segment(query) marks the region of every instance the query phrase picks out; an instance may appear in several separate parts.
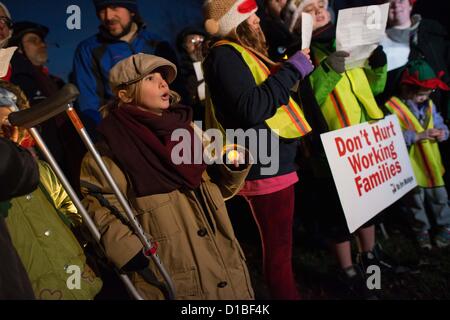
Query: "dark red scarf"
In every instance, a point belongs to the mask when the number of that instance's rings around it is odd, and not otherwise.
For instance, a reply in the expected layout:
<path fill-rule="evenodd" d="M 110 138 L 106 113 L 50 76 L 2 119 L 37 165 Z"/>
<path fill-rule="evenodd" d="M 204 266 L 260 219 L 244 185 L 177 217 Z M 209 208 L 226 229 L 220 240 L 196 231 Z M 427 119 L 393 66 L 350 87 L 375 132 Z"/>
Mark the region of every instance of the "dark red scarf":
<path fill-rule="evenodd" d="M 125 105 L 114 109 L 100 124 L 98 130 L 102 135 L 113 152 L 115 159 L 131 180 L 133 189 L 137 196 L 144 196 L 170 192 L 183 187 L 194 189 L 200 185 L 202 175 L 206 168 L 206 164 L 185 164 L 175 165 L 172 161 L 171 157 L 172 149 L 180 142 L 172 142 L 171 137 L 174 130 L 183 128 L 189 131 L 191 135 L 191 159 L 194 159 L 194 139 L 200 139 L 195 135 L 191 126 L 192 112 L 190 108 L 180 105 L 172 106 L 160 116 L 139 109 L 135 106 Z"/>

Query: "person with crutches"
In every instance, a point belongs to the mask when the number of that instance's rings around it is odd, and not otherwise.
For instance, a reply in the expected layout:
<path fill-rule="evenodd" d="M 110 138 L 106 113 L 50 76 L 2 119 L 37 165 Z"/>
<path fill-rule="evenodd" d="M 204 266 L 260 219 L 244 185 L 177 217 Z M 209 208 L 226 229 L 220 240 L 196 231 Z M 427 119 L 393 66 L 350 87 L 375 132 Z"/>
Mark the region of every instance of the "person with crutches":
<path fill-rule="evenodd" d="M 152 250 L 157 252 L 173 281 L 176 291 L 175 299 L 253 299 L 254 295 L 243 253 L 235 235 L 223 200 L 232 197 L 241 187 L 251 166 L 242 164 L 238 166 L 221 164 L 207 166 L 203 160 L 196 164 L 186 163 L 176 164 L 172 156 L 176 143 L 171 138 L 174 131 L 180 129 L 189 136 L 189 154 L 196 143 L 202 144 L 198 128 L 192 122 L 192 112 L 190 108 L 177 104 L 179 97 L 167 85 L 175 79 L 177 70 L 174 64 L 164 59 L 153 55 L 137 54 L 119 62 L 110 72 L 110 84 L 117 99 L 102 109 L 104 118 L 98 128 L 101 139 L 97 146 L 108 170 L 117 182 L 119 188 L 126 196 L 139 223 L 155 244 Z M 159 284 L 162 280 L 154 265 L 149 263 L 141 242 L 129 225 L 130 220 L 122 214 L 122 209 L 94 159 L 92 153 L 88 153 L 82 162 L 81 177 L 82 192 L 85 197 L 85 205 L 102 234 L 102 243 L 108 257 L 119 269 L 130 274 L 134 284 L 144 299 L 165 299 L 165 293 Z"/>

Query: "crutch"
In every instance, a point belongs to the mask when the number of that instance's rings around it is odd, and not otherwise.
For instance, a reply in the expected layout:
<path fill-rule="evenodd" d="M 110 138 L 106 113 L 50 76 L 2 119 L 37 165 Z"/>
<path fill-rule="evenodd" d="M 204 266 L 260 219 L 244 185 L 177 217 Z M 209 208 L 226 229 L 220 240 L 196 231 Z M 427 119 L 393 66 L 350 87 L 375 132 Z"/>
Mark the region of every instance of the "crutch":
<path fill-rule="evenodd" d="M 82 216 L 86 225 L 97 243 L 101 246 L 101 235 L 92 219 L 82 204 L 81 201 L 73 189 L 44 142 L 35 126 L 65 111 L 84 143 L 93 156 L 97 164 L 101 170 L 118 199 L 124 210 L 133 229 L 134 233 L 138 236 L 144 247 L 143 252 L 146 258 L 154 262 L 165 282 L 169 301 L 175 299 L 175 288 L 172 280 L 156 252 L 156 243 L 152 243 L 145 233 L 134 215 L 130 206 L 120 190 L 95 147 L 84 126 L 73 107 L 73 101 L 78 97 L 79 93 L 78 89 L 73 84 L 67 84 L 53 96 L 49 98 L 32 108 L 20 111 L 15 107 L 17 111 L 10 114 L 8 119 L 13 126 L 27 128 L 41 150 Z M 124 274 L 120 274 L 121 279 L 133 297 L 138 300 L 144 300 L 132 283 L 128 276 Z"/>

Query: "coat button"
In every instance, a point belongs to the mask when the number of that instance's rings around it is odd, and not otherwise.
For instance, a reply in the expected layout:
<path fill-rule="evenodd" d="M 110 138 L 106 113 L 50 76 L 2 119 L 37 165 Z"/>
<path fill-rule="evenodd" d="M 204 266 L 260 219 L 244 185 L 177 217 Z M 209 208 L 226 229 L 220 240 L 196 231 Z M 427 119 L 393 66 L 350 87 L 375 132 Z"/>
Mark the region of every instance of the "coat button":
<path fill-rule="evenodd" d="M 32 199 L 32 195 L 30 194 L 29 193 L 26 197 L 26 201 L 27 199 L 28 201 Z"/>
<path fill-rule="evenodd" d="M 44 235 L 48 237 L 52 234 L 51 233 L 50 230 L 48 230 L 44 232 Z"/>
<path fill-rule="evenodd" d="M 206 229 L 204 228 L 203 228 L 199 230 L 197 234 L 199 235 L 197 236 L 204 237 L 208 234 L 206 233 L 208 233 Z"/>
<path fill-rule="evenodd" d="M 224 288 L 229 284 L 225 281 L 218 283 L 218 288 Z"/>

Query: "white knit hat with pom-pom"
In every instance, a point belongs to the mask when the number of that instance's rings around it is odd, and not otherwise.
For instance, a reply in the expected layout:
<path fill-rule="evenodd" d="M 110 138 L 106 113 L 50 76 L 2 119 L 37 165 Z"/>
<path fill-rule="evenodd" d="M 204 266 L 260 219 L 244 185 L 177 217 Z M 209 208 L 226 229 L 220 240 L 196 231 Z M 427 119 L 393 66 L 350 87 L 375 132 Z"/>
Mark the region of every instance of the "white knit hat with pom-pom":
<path fill-rule="evenodd" d="M 204 4 L 205 30 L 210 34 L 214 36 L 226 36 L 233 30 L 254 13 L 256 12 L 258 8 L 255 0 L 207 0 Z"/>

